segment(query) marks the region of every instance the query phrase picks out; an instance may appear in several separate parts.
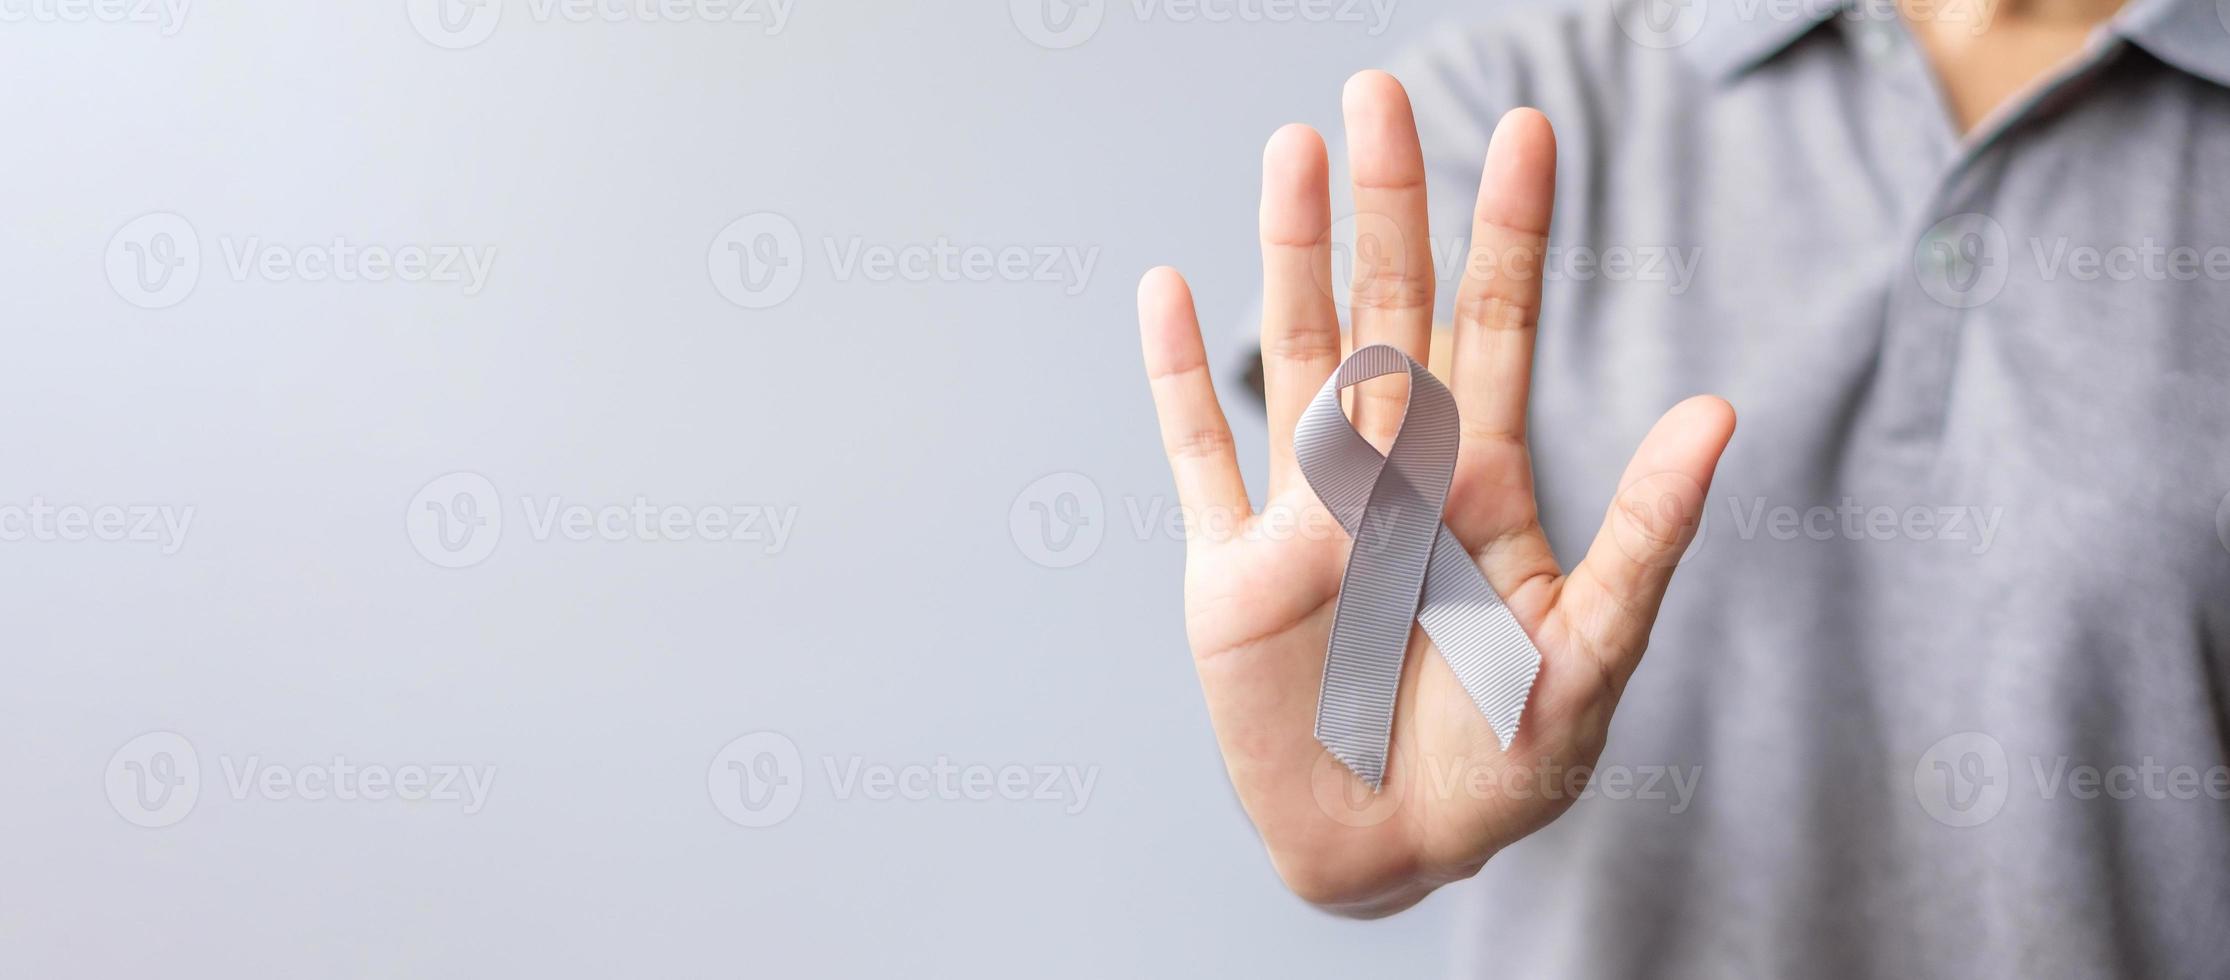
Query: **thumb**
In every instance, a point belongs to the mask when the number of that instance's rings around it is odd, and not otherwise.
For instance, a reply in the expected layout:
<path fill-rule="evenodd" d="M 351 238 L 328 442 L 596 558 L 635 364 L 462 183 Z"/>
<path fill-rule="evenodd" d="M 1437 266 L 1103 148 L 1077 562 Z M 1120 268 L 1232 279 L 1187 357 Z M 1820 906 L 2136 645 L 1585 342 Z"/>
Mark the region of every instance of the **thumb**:
<path fill-rule="evenodd" d="M 1701 521 L 1706 497 L 1718 460 L 1733 434 L 1736 420 L 1731 405 L 1716 396 L 1695 396 L 1668 410 L 1645 437 L 1620 478 L 1620 487 L 1585 558 L 1567 580 L 1559 601 L 1569 623 L 1591 641 L 1586 645 L 1604 658 L 1603 669 L 1620 687 L 1637 665 L 1670 579 Z"/>

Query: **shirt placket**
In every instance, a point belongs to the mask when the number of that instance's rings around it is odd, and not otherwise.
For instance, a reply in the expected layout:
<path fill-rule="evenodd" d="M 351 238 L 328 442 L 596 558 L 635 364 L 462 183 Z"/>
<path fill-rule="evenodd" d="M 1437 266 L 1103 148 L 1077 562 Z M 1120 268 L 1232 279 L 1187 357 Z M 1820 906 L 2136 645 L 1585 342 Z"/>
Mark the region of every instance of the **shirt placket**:
<path fill-rule="evenodd" d="M 2019 215 L 2001 214 L 1999 169 L 2009 164 L 2006 134 L 2027 124 L 2047 100 L 2064 96 L 2070 86 L 2098 68 L 2112 51 L 2110 42 L 2093 43 L 2080 57 L 1963 136 L 1924 51 L 1903 23 L 1893 17 L 1852 19 L 1844 25 L 1868 72 L 1868 83 L 1882 87 L 1884 106 L 1902 107 L 1905 118 L 1877 121 L 1877 132 L 1900 145 L 1898 183 L 1915 190 L 1904 197 L 1884 308 L 1881 356 L 1872 413 L 1889 454 L 1924 467 L 1937 455 L 1952 402 L 1964 332 L 2004 320 L 1987 315 L 2011 279 L 2017 246 L 2009 230 L 2025 227 Z"/>

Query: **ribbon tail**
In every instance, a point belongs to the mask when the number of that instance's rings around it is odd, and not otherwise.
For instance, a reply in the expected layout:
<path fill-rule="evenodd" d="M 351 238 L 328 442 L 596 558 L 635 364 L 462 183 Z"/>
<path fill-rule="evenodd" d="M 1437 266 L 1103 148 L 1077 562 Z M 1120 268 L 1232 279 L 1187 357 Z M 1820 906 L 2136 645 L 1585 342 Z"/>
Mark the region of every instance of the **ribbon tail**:
<path fill-rule="evenodd" d="M 1434 541 L 1418 620 L 1497 737 L 1500 747 L 1506 752 L 1514 740 L 1542 659 L 1525 631 L 1454 535 L 1443 526 Z"/>

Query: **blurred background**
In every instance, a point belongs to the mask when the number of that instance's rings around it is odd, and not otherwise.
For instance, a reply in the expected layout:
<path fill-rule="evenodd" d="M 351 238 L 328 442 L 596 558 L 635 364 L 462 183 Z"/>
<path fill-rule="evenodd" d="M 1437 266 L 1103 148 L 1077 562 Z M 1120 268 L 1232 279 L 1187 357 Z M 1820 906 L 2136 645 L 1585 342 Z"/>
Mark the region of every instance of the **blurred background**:
<path fill-rule="evenodd" d="M 367 3 L 19 0 L 0 8 L 1 194 L 0 515 L 0 976 L 634 976 L 825 975 L 1417 975 L 1447 959 L 1449 893 L 1393 920 L 1359 925 L 1318 914 L 1283 892 L 1227 787 L 1183 641 L 1175 507 L 1138 364 L 1132 289 L 1152 264 L 1185 269 L 1219 348 L 1236 357 L 1258 276 L 1254 231 L 1260 144 L 1279 123 L 1310 121 L 1336 140 L 1339 84 L 1454 17 L 1487 17 L 1497 5 L 1425 0 L 1124 0 L 837 4 L 800 0 L 388 0 Z M 1230 364 L 1221 377 L 1251 475 L 1259 477 L 1263 432 Z"/>

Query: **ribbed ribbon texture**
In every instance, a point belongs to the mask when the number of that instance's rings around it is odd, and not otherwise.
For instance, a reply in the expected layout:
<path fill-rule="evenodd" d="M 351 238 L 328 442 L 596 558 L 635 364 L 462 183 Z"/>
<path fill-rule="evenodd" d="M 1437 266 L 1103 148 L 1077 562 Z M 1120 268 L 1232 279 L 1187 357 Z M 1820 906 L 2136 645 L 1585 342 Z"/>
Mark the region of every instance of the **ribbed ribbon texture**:
<path fill-rule="evenodd" d="M 1310 404 L 1297 426 L 1294 450 L 1310 487 L 1354 541 L 1338 594 L 1318 708 L 1315 736 L 1342 764 L 1376 790 L 1383 785 L 1397 693 L 1412 621 L 1423 627 L 1506 750 L 1513 740 L 1541 660 L 1537 649 L 1462 545 L 1440 521 L 1459 445 L 1460 422 L 1453 396 L 1425 367 L 1394 347 L 1378 344 L 1354 350 Z M 1409 403 L 1389 453 L 1381 454 L 1353 428 L 1341 406 L 1340 391 L 1363 381 L 1405 370 L 1409 374 Z"/>

